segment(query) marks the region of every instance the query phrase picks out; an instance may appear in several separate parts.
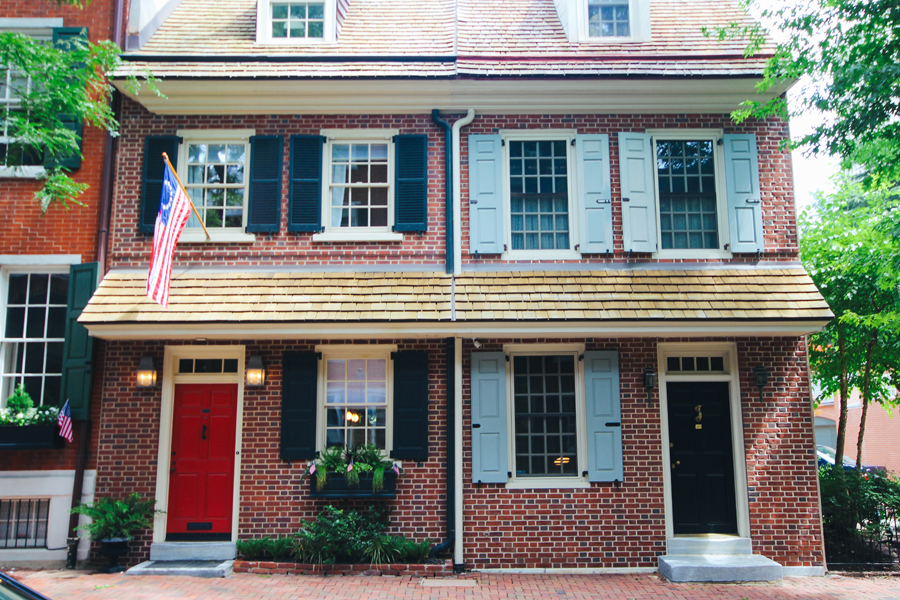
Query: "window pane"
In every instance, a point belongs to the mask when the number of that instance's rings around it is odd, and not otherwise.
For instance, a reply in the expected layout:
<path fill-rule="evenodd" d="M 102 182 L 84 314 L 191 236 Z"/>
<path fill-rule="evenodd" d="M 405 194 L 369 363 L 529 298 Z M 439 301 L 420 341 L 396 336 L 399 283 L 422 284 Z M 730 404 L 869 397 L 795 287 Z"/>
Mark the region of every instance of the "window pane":
<path fill-rule="evenodd" d="M 28 276 L 27 274 L 10 274 L 9 279 L 8 304 L 25 304 L 27 296 Z"/>
<path fill-rule="evenodd" d="M 272 4 L 272 15 L 274 19 L 283 19 L 287 18 L 288 12 L 288 5 L 284 4 Z"/>
<path fill-rule="evenodd" d="M 510 190 L 510 217 L 513 249 L 568 249 L 568 202 L 566 164 L 567 145 L 564 141 L 541 141 L 537 142 L 510 142 L 511 159 L 509 164 Z M 520 154 L 527 158 L 516 158 Z"/>
<path fill-rule="evenodd" d="M 713 177 L 701 177 L 699 172 L 702 168 L 693 156 L 712 150 L 711 140 L 673 140 L 667 141 L 661 140 L 656 143 L 658 187 L 660 191 L 660 231 L 663 248 L 696 249 L 718 248 L 718 236 L 717 201 Z"/>

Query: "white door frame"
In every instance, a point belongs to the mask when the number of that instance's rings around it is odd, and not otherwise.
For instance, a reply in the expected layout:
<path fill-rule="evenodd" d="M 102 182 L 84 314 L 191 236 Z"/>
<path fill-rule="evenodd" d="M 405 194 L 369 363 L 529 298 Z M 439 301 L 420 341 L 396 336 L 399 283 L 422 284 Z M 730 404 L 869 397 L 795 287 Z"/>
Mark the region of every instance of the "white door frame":
<path fill-rule="evenodd" d="M 164 512 L 168 510 L 169 482 L 175 388 L 175 384 L 204 383 L 233 383 L 237 385 L 237 393 L 234 478 L 233 482 L 232 527 L 231 541 L 237 541 L 240 491 L 242 422 L 243 418 L 244 375 L 245 363 L 245 345 L 199 346 L 176 346 L 166 345 L 162 373 L 161 405 L 159 429 L 159 445 L 156 484 L 156 507 Z M 183 358 L 210 358 L 237 359 L 238 363 L 237 373 L 225 374 L 177 374 L 178 360 Z M 153 543 L 165 542 L 167 523 L 167 515 L 157 513 L 154 518 L 153 531 Z"/>
<path fill-rule="evenodd" d="M 698 342 L 696 343 L 659 343 L 658 348 L 658 362 L 664 491 L 664 500 L 666 535 L 667 539 L 674 537 L 669 442 L 666 383 L 680 381 L 724 381 L 729 383 L 730 408 L 732 432 L 732 449 L 734 469 L 735 497 L 738 537 L 750 538 L 750 524 L 745 452 L 740 395 L 740 386 L 736 343 L 730 342 L 714 342 L 708 343 Z M 683 375 L 666 375 L 666 356 L 677 355 L 710 356 L 724 356 L 727 373 L 721 374 L 704 374 L 696 372 Z"/>

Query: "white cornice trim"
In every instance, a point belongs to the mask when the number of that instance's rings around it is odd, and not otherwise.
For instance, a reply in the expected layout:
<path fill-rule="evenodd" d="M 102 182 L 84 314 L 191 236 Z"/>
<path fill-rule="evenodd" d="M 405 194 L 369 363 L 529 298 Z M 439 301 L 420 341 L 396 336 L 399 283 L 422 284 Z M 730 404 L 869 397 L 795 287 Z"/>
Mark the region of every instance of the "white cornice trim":
<path fill-rule="evenodd" d="M 312 86 L 310 79 L 255 79 L 252 85 L 241 79 L 159 79 L 157 83 L 163 97 L 143 86 L 138 94 L 121 80 L 113 83 L 126 95 L 156 114 L 381 114 L 430 113 L 433 108 L 464 113 L 473 106 L 479 114 L 570 114 L 593 113 L 613 114 L 706 113 L 730 113 L 749 97 L 764 101 L 785 91 L 790 86 L 786 84 L 765 94 L 757 93 L 755 86 L 759 78 L 716 76 L 687 78 L 673 76 L 641 79 L 588 78 L 558 79 L 537 78 L 519 79 L 418 79 L 316 80 Z"/>
<path fill-rule="evenodd" d="M 387 339 L 408 338 L 427 339 L 444 338 L 449 336 L 511 338 L 519 339 L 556 337 L 577 339 L 587 337 L 723 337 L 744 337 L 799 336 L 821 331 L 828 320 L 809 319 L 800 321 L 675 321 L 671 320 L 623 322 L 606 321 L 490 322 L 467 323 L 463 322 L 444 323 L 426 322 L 375 323 L 346 322 L 298 323 L 271 322 L 263 323 L 189 323 L 163 324 L 153 322 L 100 324 L 96 323 L 84 323 L 92 336 L 107 340 L 189 340 L 200 338 L 224 340 L 271 339 Z"/>

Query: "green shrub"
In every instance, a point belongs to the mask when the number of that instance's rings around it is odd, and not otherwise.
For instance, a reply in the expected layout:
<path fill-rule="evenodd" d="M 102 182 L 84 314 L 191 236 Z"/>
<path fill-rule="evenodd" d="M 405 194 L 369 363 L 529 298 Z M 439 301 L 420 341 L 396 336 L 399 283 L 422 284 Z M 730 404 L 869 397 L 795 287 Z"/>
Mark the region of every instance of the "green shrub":
<path fill-rule="evenodd" d="M 397 536 L 401 539 L 399 556 L 397 558 L 398 562 L 413 564 L 422 564 L 427 562 L 432 548 L 432 541 L 428 539 L 418 542 L 401 536 Z"/>
<path fill-rule="evenodd" d="M 246 560 L 271 560 L 281 562 L 292 560 L 295 540 L 294 536 L 272 538 L 270 537 L 241 540 L 236 541 L 237 552 Z"/>
<path fill-rule="evenodd" d="M 370 506 L 365 512 L 338 509 L 327 505 L 314 521 L 304 523 L 297 535 L 294 556 L 302 562 L 317 563 L 362 563 L 366 556 L 366 550 L 376 538 L 383 535 L 389 525 L 389 514 L 387 510 Z"/>
<path fill-rule="evenodd" d="M 30 395 L 26 392 L 23 383 L 15 387 L 13 394 L 6 399 L 6 408 L 0 408 L 0 425 L 24 426 L 33 425 L 49 425 L 57 423 L 59 410 L 57 407 L 44 406 L 34 407 L 34 403 Z"/>
<path fill-rule="evenodd" d="M 154 509 L 155 499 L 143 500 L 139 493 L 133 493 L 124 500 L 116 500 L 106 497 L 97 499 L 94 503 L 86 503 L 74 508 L 70 512 L 87 516 L 92 520 L 77 529 L 85 530 L 92 540 L 116 539 L 123 538 L 130 539 L 136 532 L 151 526 L 154 514 L 162 512 Z"/>
<path fill-rule="evenodd" d="M 891 534 L 890 527 L 892 518 L 900 513 L 900 481 L 883 471 L 859 473 L 855 470 L 846 470 L 841 473 L 830 467 L 821 467 L 819 473 L 823 518 L 823 527 L 827 535 L 860 535 L 870 539 L 880 539 Z M 847 492 L 843 493 L 842 476 Z"/>

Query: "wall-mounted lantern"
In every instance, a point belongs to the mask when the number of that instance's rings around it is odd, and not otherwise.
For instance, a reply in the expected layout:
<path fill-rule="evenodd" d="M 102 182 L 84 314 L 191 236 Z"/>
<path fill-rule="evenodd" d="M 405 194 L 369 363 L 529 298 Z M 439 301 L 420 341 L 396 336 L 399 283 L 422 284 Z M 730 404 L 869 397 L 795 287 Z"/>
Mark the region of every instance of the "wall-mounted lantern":
<path fill-rule="evenodd" d="M 152 388 L 156 386 L 157 378 L 157 371 L 152 356 L 143 356 L 140 360 L 137 372 L 137 380 L 136 387 L 141 388 Z"/>
<path fill-rule="evenodd" d="M 643 378 L 644 385 L 647 389 L 648 397 L 648 404 L 652 399 L 652 390 L 656 388 L 658 384 L 658 375 L 656 369 L 652 366 L 645 367 Z"/>
<path fill-rule="evenodd" d="M 265 383 L 265 377 L 266 373 L 262 355 L 252 355 L 249 359 L 245 371 L 245 381 L 247 387 L 262 387 Z"/>
<path fill-rule="evenodd" d="M 759 390 L 759 397 L 761 403 L 763 400 L 763 388 L 767 386 L 769 374 L 766 368 L 762 365 L 758 365 L 752 369 L 755 384 Z"/>

